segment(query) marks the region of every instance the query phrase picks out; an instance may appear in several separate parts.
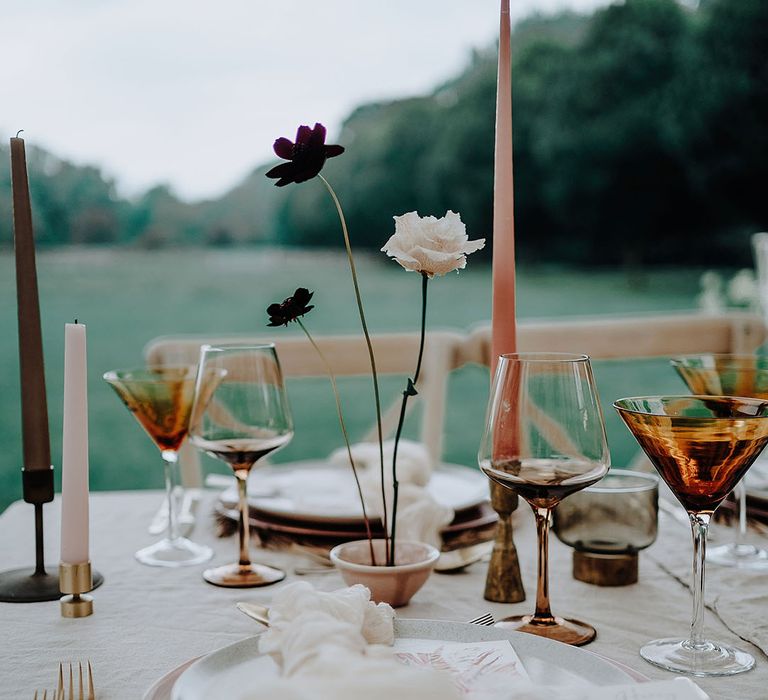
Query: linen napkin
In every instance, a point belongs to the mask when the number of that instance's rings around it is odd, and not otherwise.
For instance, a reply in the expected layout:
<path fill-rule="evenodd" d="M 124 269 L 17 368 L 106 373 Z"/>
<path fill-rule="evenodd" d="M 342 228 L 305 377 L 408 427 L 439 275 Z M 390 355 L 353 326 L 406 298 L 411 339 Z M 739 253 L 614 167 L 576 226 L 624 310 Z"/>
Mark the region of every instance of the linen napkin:
<path fill-rule="evenodd" d="M 432 670 L 408 668 L 396 661 L 390 648 L 394 638 L 393 626 L 394 612 L 389 605 L 372 603 L 367 588 L 357 585 L 331 593 L 318 592 L 308 582 L 296 582 L 285 587 L 274 596 L 270 610 L 270 628 L 260 637 L 260 650 L 273 658 L 282 672 L 279 677 L 258 679 L 257 688 L 244 692 L 241 700 L 262 700 L 278 698 L 282 700 L 391 700 L 394 696 L 399 700 L 460 700 L 460 695 L 448 676 Z"/>
<path fill-rule="evenodd" d="M 426 488 L 431 476 L 431 461 L 425 446 L 413 441 L 401 440 L 398 446 L 397 471 L 399 486 L 399 498 L 397 518 L 397 531 L 401 540 L 411 540 L 424 542 L 441 549 L 440 531 L 454 519 L 454 509 L 438 504 Z M 381 491 L 380 455 L 378 443 L 357 443 L 350 448 L 358 472 L 367 509 L 370 515 L 381 517 L 383 513 Z M 392 464 L 394 440 L 384 442 L 384 488 L 387 495 L 387 515 L 391 528 L 392 500 Z M 346 447 L 334 451 L 329 458 L 330 463 L 341 466 L 349 466 L 349 460 Z"/>

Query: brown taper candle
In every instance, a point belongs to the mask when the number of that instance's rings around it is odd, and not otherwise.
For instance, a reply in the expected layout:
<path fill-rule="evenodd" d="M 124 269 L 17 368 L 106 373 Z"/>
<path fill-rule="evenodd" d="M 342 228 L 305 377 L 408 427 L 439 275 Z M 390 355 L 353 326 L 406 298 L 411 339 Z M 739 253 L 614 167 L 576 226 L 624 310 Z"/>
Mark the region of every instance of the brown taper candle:
<path fill-rule="evenodd" d="M 25 471 L 51 470 L 48 418 L 40 315 L 36 268 L 34 238 L 28 184 L 24 140 L 16 137 L 10 139 L 16 272 L 22 415 L 23 463 Z"/>

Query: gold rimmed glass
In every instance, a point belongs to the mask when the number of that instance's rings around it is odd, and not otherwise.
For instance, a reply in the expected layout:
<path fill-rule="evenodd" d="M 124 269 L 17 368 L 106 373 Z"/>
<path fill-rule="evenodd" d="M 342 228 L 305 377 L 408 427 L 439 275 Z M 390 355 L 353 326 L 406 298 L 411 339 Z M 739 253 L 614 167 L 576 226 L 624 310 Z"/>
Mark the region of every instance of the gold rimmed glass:
<path fill-rule="evenodd" d="M 193 445 L 230 466 L 237 480 L 240 512 L 239 529 L 239 562 L 206 570 L 203 575 L 206 581 L 218 586 L 243 588 L 269 585 L 285 578 L 284 571 L 265 565 L 252 563 L 250 558 L 247 492 L 247 478 L 253 466 L 265 456 L 287 445 L 293 437 L 293 426 L 282 374 L 274 344 L 254 345 L 233 345 L 216 347 L 203 346 L 201 351 L 195 397 L 191 421 L 190 438 Z"/>
<path fill-rule="evenodd" d="M 641 648 L 641 656 L 651 663 L 667 670 L 699 676 L 731 675 L 749 670 L 754 664 L 754 658 L 744 651 L 704 638 L 703 630 L 706 536 L 712 514 L 749 468 L 768 442 L 768 402 L 758 399 L 695 395 L 623 398 L 614 403 L 615 408 L 659 473 L 688 513 L 692 526 L 694 553 L 693 613 L 689 637 L 653 640 Z"/>
<path fill-rule="evenodd" d="M 142 563 L 153 566 L 176 567 L 199 564 L 208 560 L 214 555 L 210 547 L 197 544 L 178 534 L 178 504 L 173 492 L 177 477 L 178 451 L 187 436 L 196 380 L 196 367 L 189 365 L 153 366 L 123 370 L 115 370 L 105 373 L 103 377 L 120 398 L 161 452 L 165 470 L 166 495 L 168 502 L 168 527 L 166 537 L 160 541 L 135 553 L 136 558 Z"/>
<path fill-rule="evenodd" d="M 671 364 L 693 394 L 740 396 L 763 399 L 768 399 L 768 357 L 743 354 L 702 354 L 673 358 Z M 707 560 L 718 565 L 761 571 L 768 571 L 768 550 L 746 543 L 747 523 L 746 489 L 743 479 L 735 488 L 738 512 L 738 532 L 736 542 L 709 547 L 707 553 Z"/>
<path fill-rule="evenodd" d="M 602 413 L 588 356 L 559 353 L 521 353 L 500 356 L 491 392 L 485 430 L 478 456 L 480 467 L 489 478 L 504 487 L 515 491 L 528 502 L 533 510 L 537 523 L 539 569 L 535 612 L 529 615 L 510 617 L 497 624 L 501 627 L 529 633 L 574 645 L 586 644 L 596 636 L 595 629 L 586 622 L 554 616 L 550 609 L 548 571 L 548 537 L 553 508 L 566 497 L 597 482 L 607 473 L 610 462 Z"/>

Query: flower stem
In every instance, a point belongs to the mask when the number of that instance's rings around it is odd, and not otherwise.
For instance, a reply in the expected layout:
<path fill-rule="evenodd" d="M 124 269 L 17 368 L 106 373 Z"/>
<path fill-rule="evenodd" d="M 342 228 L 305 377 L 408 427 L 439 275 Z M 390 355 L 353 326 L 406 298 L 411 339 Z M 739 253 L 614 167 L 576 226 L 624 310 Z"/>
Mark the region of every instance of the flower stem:
<path fill-rule="evenodd" d="M 396 529 L 396 525 L 399 485 L 396 468 L 398 447 L 405 420 L 408 398 L 416 393 L 415 388 L 419 378 L 422 362 L 425 342 L 427 294 L 429 276 L 422 274 L 422 306 L 420 340 L 419 350 L 416 368 L 413 380 L 409 380 L 408 386 L 403 392 L 403 396 L 398 424 L 394 442 L 392 467 L 393 485 L 393 497 L 392 526 L 389 555 L 387 565 L 395 566 Z"/>
<path fill-rule="evenodd" d="M 365 317 L 349 235 L 346 222 L 340 202 L 335 192 L 323 175 L 317 175 L 328 191 L 335 205 L 341 224 L 349 266 L 351 274 L 360 320 L 368 351 L 372 374 L 375 402 L 379 447 L 382 506 L 385 547 L 385 557 L 390 558 L 390 546 L 388 532 L 388 524 L 386 494 L 384 484 L 384 464 L 382 420 L 380 395 L 375 358 Z"/>
<path fill-rule="evenodd" d="M 372 565 L 376 565 L 372 534 L 369 520 L 366 509 L 365 502 L 357 470 L 352 453 L 350 442 L 343 416 L 340 397 L 334 373 L 327 359 L 306 328 L 300 318 L 296 318 L 297 323 L 301 328 L 323 363 L 330 380 L 335 400 L 338 417 L 347 451 L 348 457 L 355 481 L 362 509 L 369 546 Z"/>

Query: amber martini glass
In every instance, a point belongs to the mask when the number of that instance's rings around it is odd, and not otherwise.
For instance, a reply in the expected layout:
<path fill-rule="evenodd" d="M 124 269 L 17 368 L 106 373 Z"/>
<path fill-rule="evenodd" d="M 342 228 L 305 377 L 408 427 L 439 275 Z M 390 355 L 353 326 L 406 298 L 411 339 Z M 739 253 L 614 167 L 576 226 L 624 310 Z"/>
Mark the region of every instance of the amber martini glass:
<path fill-rule="evenodd" d="M 149 566 L 177 567 L 201 564 L 213 556 L 212 548 L 197 544 L 179 535 L 177 499 L 174 494 L 174 487 L 177 481 L 178 452 L 188 433 L 189 423 L 195 388 L 196 370 L 194 366 L 180 365 L 176 366 L 151 366 L 135 369 L 107 371 L 104 377 L 161 452 L 165 470 L 166 495 L 168 502 L 168 529 L 165 537 L 157 543 L 137 551 L 135 555 L 138 561 Z"/>
<path fill-rule="evenodd" d="M 739 396 L 768 400 L 768 358 L 756 355 L 738 354 L 702 354 L 675 358 L 670 362 L 693 394 Z M 738 515 L 738 533 L 736 542 L 709 547 L 706 560 L 716 564 L 744 569 L 768 571 L 768 550 L 746 543 L 747 523 L 746 489 L 743 479 L 736 487 Z"/>
<path fill-rule="evenodd" d="M 640 649 L 641 656 L 652 664 L 671 671 L 699 676 L 731 675 L 749 670 L 756 663 L 751 655 L 737 648 L 706 639 L 703 635 L 706 535 L 713 512 L 743 476 L 768 442 L 768 402 L 760 399 L 693 395 L 624 398 L 616 401 L 614 406 L 663 479 L 689 514 L 693 533 L 694 559 L 693 611 L 690 635 L 687 639 L 670 638 L 651 641 Z"/>

